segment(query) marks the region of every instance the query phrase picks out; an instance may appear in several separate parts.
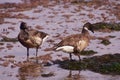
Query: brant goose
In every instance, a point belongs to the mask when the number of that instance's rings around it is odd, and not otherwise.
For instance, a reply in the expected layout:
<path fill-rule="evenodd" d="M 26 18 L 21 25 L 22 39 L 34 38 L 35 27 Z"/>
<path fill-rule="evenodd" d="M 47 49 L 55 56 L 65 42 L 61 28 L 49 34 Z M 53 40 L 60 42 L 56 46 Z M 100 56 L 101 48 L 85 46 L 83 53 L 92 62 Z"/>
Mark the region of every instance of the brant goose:
<path fill-rule="evenodd" d="M 20 27 L 20 33 L 18 35 L 18 39 L 21 44 L 25 47 L 27 48 L 27 60 L 29 57 L 29 48 L 36 48 L 36 58 L 37 56 L 39 46 L 43 43 L 48 36 L 49 35 L 43 32 L 38 31 L 34 29 L 29 28 L 25 22 L 21 22 Z"/>
<path fill-rule="evenodd" d="M 55 48 L 57 51 L 61 50 L 61 51 L 69 53 L 70 59 L 71 61 L 72 59 L 72 54 L 70 53 L 74 53 L 73 54 L 78 56 L 80 61 L 80 52 L 84 50 L 88 45 L 90 41 L 90 36 L 88 30 L 89 30 L 94 33 L 93 29 L 93 25 L 91 23 L 87 22 L 88 23 L 84 24 L 81 34 L 74 34 L 66 37 L 54 47 L 57 47 Z"/>

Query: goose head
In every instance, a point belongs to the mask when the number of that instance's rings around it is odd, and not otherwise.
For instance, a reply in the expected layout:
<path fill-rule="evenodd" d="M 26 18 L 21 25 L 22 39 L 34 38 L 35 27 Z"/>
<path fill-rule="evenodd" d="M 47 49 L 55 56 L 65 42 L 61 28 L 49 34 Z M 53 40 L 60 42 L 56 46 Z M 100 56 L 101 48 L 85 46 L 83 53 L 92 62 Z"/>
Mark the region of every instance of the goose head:
<path fill-rule="evenodd" d="M 20 27 L 21 31 L 22 30 L 28 29 L 27 24 L 25 22 L 21 22 Z"/>
<path fill-rule="evenodd" d="M 91 23 L 87 22 L 88 23 L 84 24 L 83 29 L 87 30 L 88 32 L 88 30 L 94 33 L 93 27 L 94 27 Z"/>

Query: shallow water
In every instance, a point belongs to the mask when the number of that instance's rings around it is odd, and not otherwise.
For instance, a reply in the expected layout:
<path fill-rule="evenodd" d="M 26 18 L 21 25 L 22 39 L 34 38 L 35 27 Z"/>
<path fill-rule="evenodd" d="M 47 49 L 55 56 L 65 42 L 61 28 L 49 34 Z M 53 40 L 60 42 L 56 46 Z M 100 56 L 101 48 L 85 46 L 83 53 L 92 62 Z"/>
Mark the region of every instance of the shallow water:
<path fill-rule="evenodd" d="M 6 23 L 0 24 L 0 39 L 2 39 L 1 36 L 6 36 L 11 38 L 15 38 L 18 34 L 20 30 L 19 31 L 19 26 L 21 21 L 25 21 L 29 26 L 38 30 L 43 31 L 49 34 L 51 36 L 45 41 L 46 42 L 40 46 L 43 48 L 39 49 L 38 57 L 39 56 L 43 56 L 49 54 L 53 58 L 51 59 L 46 60 L 53 65 L 49 66 L 46 67 L 44 65 L 42 71 L 40 74 L 48 74 L 51 72 L 53 75 L 46 77 L 41 76 L 32 77 L 28 76 L 24 77 L 27 78 L 24 80 L 97 80 L 116 80 L 120 79 L 120 75 L 106 75 L 98 73 L 93 72 L 88 70 L 80 70 L 82 71 L 73 70 L 71 76 L 68 74 L 70 74 L 70 70 L 66 70 L 59 67 L 58 64 L 53 64 L 52 61 L 57 60 L 57 59 L 62 60 L 63 57 L 69 57 L 69 55 L 61 51 L 57 52 L 47 50 L 45 49 L 51 48 L 54 44 L 59 42 L 62 38 L 71 34 L 81 33 L 80 32 L 82 27 L 85 22 L 89 22 L 94 23 L 103 21 L 108 22 L 120 22 L 118 18 L 112 13 L 110 13 L 108 9 L 104 8 L 109 5 L 104 5 L 100 7 L 95 9 L 94 6 L 88 7 L 84 5 L 81 9 L 79 5 L 73 5 L 67 4 L 66 7 L 67 5 L 66 9 L 64 4 L 60 4 L 58 5 L 47 7 L 39 6 L 30 10 L 15 12 L 10 12 L 10 14 L 14 15 L 19 14 L 23 14 L 29 17 L 30 19 L 22 18 L 4 18 L 5 22 L 9 22 L 10 23 Z M 25 48 L 18 42 L 0 42 L 4 44 L 0 46 L 0 79 L 3 80 L 21 80 L 19 74 L 19 72 L 20 66 L 11 67 L 20 62 L 26 61 L 26 48 Z M 120 35 L 119 37 L 120 32 L 118 31 L 119 32 L 114 31 L 114 32 L 107 33 L 103 32 L 95 32 L 95 34 L 91 33 L 89 33 L 93 36 L 102 37 L 110 36 L 108 35 L 117 36 L 114 38 L 110 38 L 111 44 L 107 46 L 100 44 L 100 40 L 96 39 L 91 41 L 90 45 L 84 50 L 93 50 L 98 52 L 97 54 L 90 56 L 81 56 L 81 58 L 87 57 L 91 57 L 96 55 L 111 54 L 120 53 Z M 35 49 L 30 49 L 30 57 L 35 57 Z M 107 18 L 108 19 L 104 20 L 101 14 L 103 13 Z M 16 57 L 12 58 L 10 57 L 6 58 L 4 57 L 9 55 L 12 55 Z M 72 55 L 74 59 L 78 60 L 77 56 Z M 41 63 L 45 61 L 44 59 L 41 59 L 40 62 Z M 92 13 L 93 17 L 88 16 Z M 15 29 L 11 29 L 12 26 Z M 114 0 L 109 1 L 114 2 Z M 9 47 L 7 46 L 12 45 Z M 35 19 L 31 19 L 31 18 L 33 18 Z"/>

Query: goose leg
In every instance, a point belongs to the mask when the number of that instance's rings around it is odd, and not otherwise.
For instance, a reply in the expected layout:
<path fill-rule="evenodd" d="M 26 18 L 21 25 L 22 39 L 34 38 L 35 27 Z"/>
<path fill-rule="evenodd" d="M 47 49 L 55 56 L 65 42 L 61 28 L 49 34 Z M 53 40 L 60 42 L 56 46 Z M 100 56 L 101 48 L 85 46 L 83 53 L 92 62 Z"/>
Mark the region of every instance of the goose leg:
<path fill-rule="evenodd" d="M 79 56 L 78 54 L 79 62 L 81 62 L 80 54 Z"/>
<path fill-rule="evenodd" d="M 38 63 L 38 57 L 37 56 L 38 52 L 38 48 L 36 48 L 36 63 Z"/>
<path fill-rule="evenodd" d="M 70 55 L 70 60 L 72 60 L 72 54 L 70 52 L 69 57 Z"/>
<path fill-rule="evenodd" d="M 29 48 L 27 48 L 27 61 L 29 61 Z"/>
<path fill-rule="evenodd" d="M 38 53 L 38 48 L 36 48 L 36 58 Z"/>

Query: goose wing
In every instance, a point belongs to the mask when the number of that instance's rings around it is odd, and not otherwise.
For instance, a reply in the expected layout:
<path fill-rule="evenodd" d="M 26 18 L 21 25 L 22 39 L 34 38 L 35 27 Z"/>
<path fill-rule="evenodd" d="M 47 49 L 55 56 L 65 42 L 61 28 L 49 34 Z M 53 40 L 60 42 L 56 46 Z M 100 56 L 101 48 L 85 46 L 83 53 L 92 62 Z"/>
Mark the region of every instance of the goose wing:
<path fill-rule="evenodd" d="M 62 41 L 57 44 L 57 47 L 69 45 L 67 46 L 76 46 L 76 42 L 77 42 L 82 39 L 83 36 L 80 34 L 75 34 L 73 35 L 72 35 L 65 37 Z"/>
<path fill-rule="evenodd" d="M 32 29 L 28 31 L 30 32 L 27 34 L 29 34 L 29 38 L 32 43 L 38 45 L 38 46 L 42 44 L 43 39 L 47 36 L 47 33 L 46 33 Z"/>

